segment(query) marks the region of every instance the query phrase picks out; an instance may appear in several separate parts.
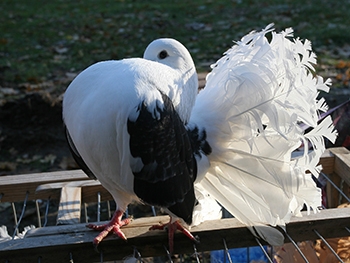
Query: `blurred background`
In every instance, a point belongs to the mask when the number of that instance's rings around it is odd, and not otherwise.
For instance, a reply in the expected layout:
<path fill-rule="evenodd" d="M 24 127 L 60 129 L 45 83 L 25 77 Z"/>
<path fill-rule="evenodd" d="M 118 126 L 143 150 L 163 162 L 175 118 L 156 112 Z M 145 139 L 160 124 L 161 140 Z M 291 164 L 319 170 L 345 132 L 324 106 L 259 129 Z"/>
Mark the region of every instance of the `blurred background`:
<path fill-rule="evenodd" d="M 296 37 L 311 40 L 318 58 L 317 73 L 326 78 L 332 78 L 333 86 L 327 102 L 332 106 L 336 106 L 350 98 L 350 1 L 306 0 L 292 0 L 288 1 L 272 0 L 235 0 L 155 1 L 134 0 L 116 1 L 102 0 L 98 1 L 88 0 L 81 1 L 59 0 L 46 1 L 42 0 L 1 0 L 0 5 L 0 175 L 4 175 L 77 168 L 70 156 L 63 134 L 61 115 L 61 102 L 64 91 L 75 76 L 88 66 L 98 61 L 131 57 L 141 57 L 146 46 L 153 40 L 160 37 L 169 37 L 177 39 L 187 47 L 192 55 L 199 72 L 209 72 L 212 64 L 236 41 L 252 30 L 260 30 L 270 23 L 274 23 L 277 31 L 293 26 Z"/>

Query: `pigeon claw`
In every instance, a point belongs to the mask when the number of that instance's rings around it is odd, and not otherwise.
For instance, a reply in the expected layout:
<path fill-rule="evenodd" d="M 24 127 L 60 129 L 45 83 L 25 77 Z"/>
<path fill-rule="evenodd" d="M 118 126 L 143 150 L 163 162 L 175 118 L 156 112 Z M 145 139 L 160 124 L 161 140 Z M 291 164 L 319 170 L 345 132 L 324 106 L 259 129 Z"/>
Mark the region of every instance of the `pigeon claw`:
<path fill-rule="evenodd" d="M 174 228 L 174 233 L 177 230 L 181 231 L 181 232 L 191 240 L 197 242 L 198 242 L 200 241 L 195 238 L 197 237 L 194 237 L 190 231 L 182 226 L 179 222 L 180 221 L 176 221 L 171 225 L 175 225 Z"/>
<path fill-rule="evenodd" d="M 170 219 L 170 222 L 165 224 L 159 225 L 154 225 L 149 228 L 149 230 L 163 230 L 166 228 L 168 229 L 168 233 L 169 253 L 172 254 L 173 254 L 174 249 L 174 233 L 178 230 L 180 231 L 191 240 L 197 243 L 199 242 L 199 239 L 195 238 L 188 229 L 184 228 L 180 223 L 178 220 L 173 222 Z"/>
<path fill-rule="evenodd" d="M 96 251 L 97 247 L 102 240 L 111 232 L 116 235 L 120 238 L 124 240 L 128 240 L 127 239 L 125 235 L 121 230 L 120 228 L 125 225 L 129 224 L 131 220 L 129 218 L 121 220 L 123 213 L 122 211 L 116 211 L 113 217 L 109 223 L 101 225 L 89 224 L 85 226 L 89 228 L 98 231 L 102 231 L 94 238 L 93 243 Z"/>

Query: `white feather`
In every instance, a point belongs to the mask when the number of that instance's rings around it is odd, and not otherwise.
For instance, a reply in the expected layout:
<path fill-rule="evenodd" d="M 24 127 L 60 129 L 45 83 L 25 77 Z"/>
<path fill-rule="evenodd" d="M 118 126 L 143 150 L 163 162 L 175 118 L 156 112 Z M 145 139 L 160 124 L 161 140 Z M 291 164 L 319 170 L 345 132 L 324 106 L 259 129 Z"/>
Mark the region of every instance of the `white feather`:
<path fill-rule="evenodd" d="M 192 221 L 191 227 L 198 225 L 204 221 L 220 219 L 222 218 L 222 209 L 221 207 L 211 195 L 203 188 L 201 184 L 195 184 L 195 193 L 197 201 L 197 203 L 194 208 L 193 212 Z"/>
<path fill-rule="evenodd" d="M 293 29 L 287 29 L 280 33 L 274 32 L 271 24 L 260 32 L 253 32 L 245 36 L 230 49 L 212 67 L 212 71 L 207 77 L 207 83 L 204 90 L 199 93 L 191 117 L 189 126 L 194 124 L 207 131 L 207 139 L 212 148 L 212 154 L 208 156 L 211 166 L 199 184 L 240 221 L 250 227 L 253 233 L 258 235 L 273 245 L 280 245 L 283 241 L 283 235 L 275 229 L 267 226 L 285 225 L 293 215 L 299 215 L 305 203 L 315 211 L 321 204 L 321 194 L 307 170 L 316 175 L 319 171 L 317 165 L 319 158 L 324 150 L 324 136 L 334 142 L 336 134 L 329 118 L 318 125 L 318 111 L 326 109 L 324 100 L 317 101 L 318 90 L 328 91 L 330 82 L 324 82 L 321 77 L 312 77 L 313 66 L 316 62 L 316 57 L 311 48 L 311 42 L 292 39 Z M 303 143 L 312 143 L 313 153 L 306 153 L 297 160 L 291 160 L 291 153 Z M 314 129 L 306 135 L 298 125 L 301 121 Z M 273 36 L 270 41 L 265 37 L 268 32 Z"/>

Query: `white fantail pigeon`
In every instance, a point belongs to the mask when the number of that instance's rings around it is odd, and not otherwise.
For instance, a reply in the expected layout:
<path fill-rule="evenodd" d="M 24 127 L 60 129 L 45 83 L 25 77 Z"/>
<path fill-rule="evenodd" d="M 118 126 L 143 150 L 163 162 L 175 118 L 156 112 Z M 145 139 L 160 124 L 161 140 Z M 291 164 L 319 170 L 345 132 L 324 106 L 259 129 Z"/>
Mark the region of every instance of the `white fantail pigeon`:
<path fill-rule="evenodd" d="M 147 47 L 143 59 L 137 58 L 96 63 L 80 73 L 67 89 L 63 102 L 63 116 L 68 141 L 74 157 L 83 170 L 92 178 L 97 178 L 112 195 L 117 203 L 117 209 L 110 223 L 102 226 L 89 225 L 95 229 L 103 230 L 94 240 L 95 246 L 111 231 L 125 239 L 120 227 L 128 223 L 128 219 L 121 220 L 128 204 L 134 200 L 165 208 L 172 218 L 169 224 L 169 245 L 172 252 L 172 235 L 177 228 L 193 239 L 192 235 L 179 224 L 179 217 L 188 225 L 195 225 L 205 220 L 219 217 L 219 208 L 210 198 L 214 198 L 239 220 L 248 226 L 253 234 L 264 239 L 272 245 L 282 245 L 284 236 L 272 226 L 283 226 L 306 205 L 316 211 L 321 202 L 321 195 L 312 178 L 317 177 L 320 169 L 316 164 L 325 148 L 323 136 L 334 142 L 336 133 L 329 117 L 318 124 L 318 112 L 326 110 L 324 99 L 317 100 L 318 90 L 328 91 L 330 83 L 312 74 L 316 60 L 309 41 L 293 40 L 291 28 L 276 34 L 270 25 L 260 32 L 253 32 L 245 36 L 237 43 L 216 63 L 208 76 L 205 88 L 197 95 L 197 77 L 194 64 L 189 53 L 183 45 L 172 39 L 160 39 L 153 42 Z M 303 144 L 305 150 L 301 157 L 292 160 L 291 153 Z M 307 134 L 298 126 L 301 122 L 313 128 Z M 213 207 L 211 216 L 206 216 L 208 206 Z M 270 41 L 265 37 L 269 32 L 273 36 Z M 210 205 L 206 205 L 202 200 L 209 200 Z M 309 144 L 312 151 L 308 152 Z"/>

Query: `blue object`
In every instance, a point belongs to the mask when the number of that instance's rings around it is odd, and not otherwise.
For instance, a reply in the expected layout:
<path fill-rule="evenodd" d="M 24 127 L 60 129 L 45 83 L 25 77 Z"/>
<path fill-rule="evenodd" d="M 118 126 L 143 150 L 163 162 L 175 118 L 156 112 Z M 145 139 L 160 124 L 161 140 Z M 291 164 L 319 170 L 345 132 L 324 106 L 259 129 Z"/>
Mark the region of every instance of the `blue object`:
<path fill-rule="evenodd" d="M 230 249 L 228 250 L 232 261 L 234 263 L 248 263 L 252 261 L 253 260 L 255 261 L 268 262 L 268 260 L 263 252 L 260 247 L 256 246 L 258 247 L 238 248 L 234 249 Z M 211 254 L 211 263 L 227 263 L 231 262 L 228 259 L 227 253 L 223 250 L 218 250 L 216 251 L 212 251 Z M 265 251 L 267 250 L 267 247 L 264 247 Z"/>

